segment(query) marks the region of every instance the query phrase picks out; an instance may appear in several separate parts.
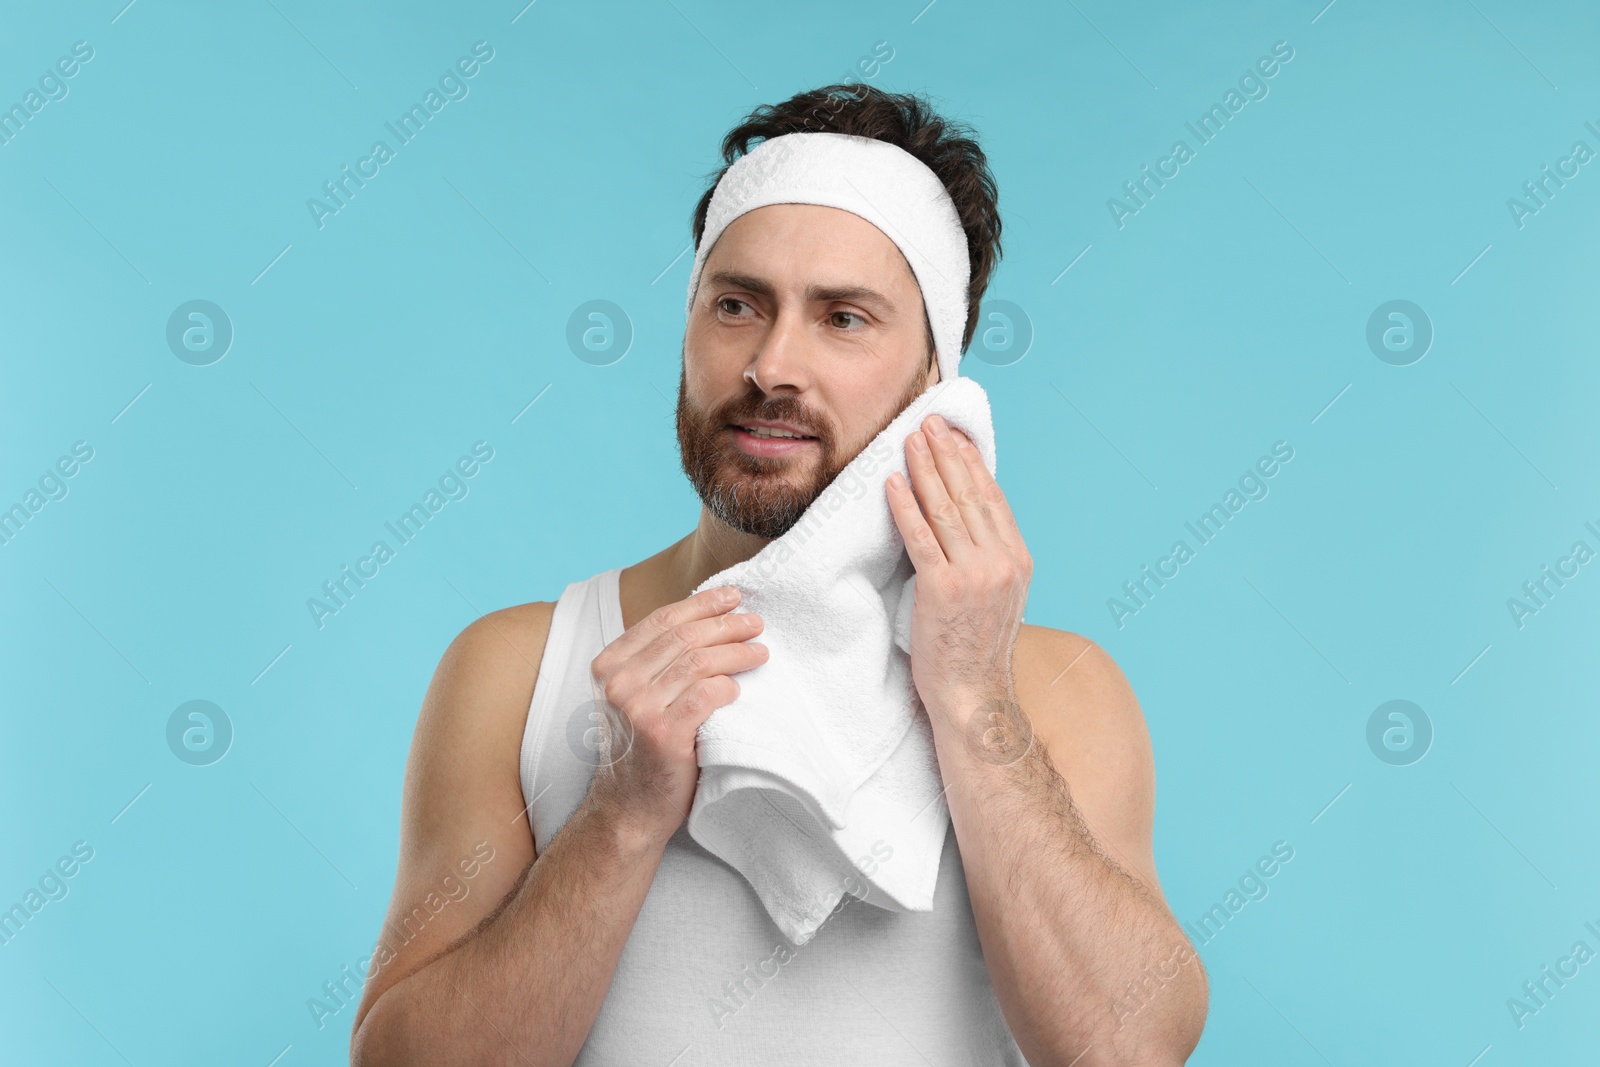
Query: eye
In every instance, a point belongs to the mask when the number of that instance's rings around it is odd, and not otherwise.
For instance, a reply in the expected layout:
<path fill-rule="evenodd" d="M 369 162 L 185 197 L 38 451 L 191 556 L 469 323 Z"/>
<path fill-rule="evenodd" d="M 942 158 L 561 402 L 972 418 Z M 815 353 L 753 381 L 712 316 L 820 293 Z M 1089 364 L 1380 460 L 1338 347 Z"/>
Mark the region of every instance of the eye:
<path fill-rule="evenodd" d="M 736 305 L 740 307 L 750 307 L 746 302 L 737 298 L 725 297 L 717 300 L 717 306 L 719 310 L 726 310 L 726 305 Z M 732 312 L 737 317 L 739 317 L 736 312 Z"/>
<path fill-rule="evenodd" d="M 864 323 L 865 317 L 854 312 L 840 310 L 833 312 L 831 316 L 835 320 L 842 316 L 847 318 L 851 318 L 859 320 Z M 834 324 L 838 325 L 837 320 Z"/>

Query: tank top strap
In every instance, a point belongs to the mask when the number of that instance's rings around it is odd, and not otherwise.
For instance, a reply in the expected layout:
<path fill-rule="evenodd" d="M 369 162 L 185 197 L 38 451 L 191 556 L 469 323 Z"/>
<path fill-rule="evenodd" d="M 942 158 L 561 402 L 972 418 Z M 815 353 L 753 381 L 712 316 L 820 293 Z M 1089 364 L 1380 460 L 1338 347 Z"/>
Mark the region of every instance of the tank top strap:
<path fill-rule="evenodd" d="M 519 775 L 536 847 L 541 852 L 581 801 L 588 788 L 597 761 L 592 746 L 593 713 L 602 697 L 595 692 L 590 671 L 593 659 L 623 632 L 620 598 L 620 567 L 568 584 L 556 603 L 530 706 L 520 752 Z"/>

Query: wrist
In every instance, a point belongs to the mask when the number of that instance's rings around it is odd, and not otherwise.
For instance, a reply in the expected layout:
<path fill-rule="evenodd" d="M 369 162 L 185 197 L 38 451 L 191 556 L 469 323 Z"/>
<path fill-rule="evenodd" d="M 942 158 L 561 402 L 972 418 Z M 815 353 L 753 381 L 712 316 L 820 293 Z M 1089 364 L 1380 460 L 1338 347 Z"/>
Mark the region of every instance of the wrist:
<path fill-rule="evenodd" d="M 1010 679 L 997 679 L 987 682 L 944 686 L 922 699 L 938 731 L 941 727 L 947 731 L 963 731 L 974 715 L 993 709 L 997 705 L 1015 701 L 1015 690 Z"/>
<path fill-rule="evenodd" d="M 929 707 L 936 748 L 943 757 L 953 756 L 962 760 L 995 767 L 1005 767 L 1017 763 L 1035 747 L 1034 729 L 1030 718 L 1017 700 L 1013 688 L 997 686 L 948 693 L 942 696 L 937 704 Z"/>
<path fill-rule="evenodd" d="M 592 789 L 585 802 L 588 816 L 619 855 L 635 858 L 662 851 L 681 823 L 668 826 L 660 819 L 638 810 L 637 806 L 619 798 L 609 797 Z"/>

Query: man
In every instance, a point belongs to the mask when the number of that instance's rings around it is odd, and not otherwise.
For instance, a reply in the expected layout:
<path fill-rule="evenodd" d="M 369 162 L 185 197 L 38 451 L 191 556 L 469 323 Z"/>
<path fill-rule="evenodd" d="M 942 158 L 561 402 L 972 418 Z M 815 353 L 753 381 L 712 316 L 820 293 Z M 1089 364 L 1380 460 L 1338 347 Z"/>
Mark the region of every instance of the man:
<path fill-rule="evenodd" d="M 351 1058 L 359 1064 L 786 1063 L 1182 1064 L 1199 1040 L 1208 997 L 1202 967 L 1160 894 L 1152 852 L 1154 770 L 1142 713 L 1121 671 L 1091 640 L 1020 622 L 1033 564 L 1001 492 L 969 440 L 932 414 L 904 442 L 910 484 L 890 477 L 883 491 L 917 574 L 910 671 L 930 721 L 951 820 L 932 913 L 893 912 L 848 898 L 804 946 L 788 947 L 738 874 L 696 845 L 683 827 L 697 788 L 696 728 L 740 692 L 736 675 L 768 661 L 759 616 L 737 611 L 737 589 L 696 587 L 786 533 L 854 456 L 942 374 L 923 284 L 897 239 L 854 212 L 806 201 L 770 203 L 734 217 L 707 250 L 700 240 L 716 182 L 696 210 L 695 238 L 704 256 L 686 328 L 677 422 L 684 468 L 704 504 L 695 531 L 645 561 L 569 585 L 561 600 L 500 610 L 469 625 L 446 651 L 423 704 L 407 770 L 399 867 L 388 919 L 356 1016 Z M 834 85 L 756 112 L 723 142 L 729 164 L 759 140 L 820 129 L 889 141 L 931 172 L 949 196 L 970 260 L 964 350 L 1000 246 L 994 186 L 979 146 L 916 98 Z M 584 762 L 583 729 L 595 707 L 614 716 L 627 743 Z M 421 907 L 458 869 L 471 889 L 445 907 Z"/>

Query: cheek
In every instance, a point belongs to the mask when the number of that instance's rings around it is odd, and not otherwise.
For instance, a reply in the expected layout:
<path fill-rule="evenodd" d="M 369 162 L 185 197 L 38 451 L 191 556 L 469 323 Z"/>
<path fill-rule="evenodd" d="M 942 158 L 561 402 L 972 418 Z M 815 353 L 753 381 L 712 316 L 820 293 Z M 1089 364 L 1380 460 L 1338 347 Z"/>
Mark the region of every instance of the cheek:
<path fill-rule="evenodd" d="M 706 349 L 706 333 L 698 307 L 686 326 L 682 346 L 682 356 L 692 379 L 694 370 L 699 361 L 699 354 Z"/>
<path fill-rule="evenodd" d="M 709 410 L 708 401 L 718 400 L 729 388 L 729 383 L 738 375 L 735 370 L 722 366 L 727 361 L 715 345 L 708 343 L 702 339 L 696 342 L 686 342 L 684 357 L 684 381 L 690 401 L 704 410 Z"/>
<path fill-rule="evenodd" d="M 691 399 L 706 412 L 713 412 L 726 405 L 749 399 L 759 391 L 744 377 L 749 361 L 740 358 L 734 353 L 720 352 L 713 348 L 703 352 L 688 370 L 687 383 Z"/>
<path fill-rule="evenodd" d="M 719 322 L 708 316 L 702 317 L 697 314 L 695 321 L 686 329 L 683 355 L 690 380 L 712 388 L 730 388 L 738 385 L 742 374 L 759 345 L 757 328 L 745 325 L 733 326 Z"/>

